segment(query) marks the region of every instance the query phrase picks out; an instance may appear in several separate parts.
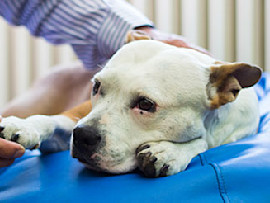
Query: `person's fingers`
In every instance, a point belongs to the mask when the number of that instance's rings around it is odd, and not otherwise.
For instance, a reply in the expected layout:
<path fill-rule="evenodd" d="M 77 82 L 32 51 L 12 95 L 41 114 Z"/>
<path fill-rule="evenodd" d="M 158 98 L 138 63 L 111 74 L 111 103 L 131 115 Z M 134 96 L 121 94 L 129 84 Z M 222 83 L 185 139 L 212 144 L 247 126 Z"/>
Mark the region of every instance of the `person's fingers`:
<path fill-rule="evenodd" d="M 15 160 L 16 159 L 8 159 L 0 158 L 0 169 L 2 167 L 6 167 L 11 165 Z"/>
<path fill-rule="evenodd" d="M 193 49 L 205 54 L 210 55 L 208 51 L 207 50 L 202 48 L 202 47 L 197 46 L 185 41 L 186 40 L 176 39 L 170 39 L 168 40 L 161 40 L 165 43 L 178 47 L 182 48 L 186 48 Z"/>
<path fill-rule="evenodd" d="M 140 27 L 139 30 L 146 34 L 144 35 L 149 35 L 152 39 L 156 40 L 178 47 L 193 49 L 205 54 L 210 55 L 208 51 L 205 49 L 201 47 L 195 45 L 189 42 L 188 41 L 186 38 L 180 35 L 171 34 L 167 33 L 164 33 L 159 30 L 149 27 Z"/>
<path fill-rule="evenodd" d="M 21 157 L 25 152 L 25 148 L 18 144 L 7 140 L 3 139 L 0 138 L 0 158 L 4 158 L 8 159 L 17 158 Z"/>

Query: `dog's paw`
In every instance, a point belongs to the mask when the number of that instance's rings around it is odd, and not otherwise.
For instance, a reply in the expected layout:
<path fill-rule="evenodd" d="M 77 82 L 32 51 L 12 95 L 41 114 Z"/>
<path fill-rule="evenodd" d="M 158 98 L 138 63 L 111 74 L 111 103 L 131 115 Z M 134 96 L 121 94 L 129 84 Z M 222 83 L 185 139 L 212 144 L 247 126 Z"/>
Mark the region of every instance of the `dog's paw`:
<path fill-rule="evenodd" d="M 137 148 L 136 153 L 136 158 L 139 169 L 143 172 L 145 176 L 150 177 L 160 177 L 169 176 L 177 173 L 181 171 L 185 170 L 191 159 L 184 154 L 180 154 L 179 151 L 180 145 L 165 141 L 159 142 L 152 142 L 141 145 Z"/>
<path fill-rule="evenodd" d="M 3 118 L 0 124 L 0 138 L 5 139 L 21 144 L 23 147 L 32 149 L 38 147 L 40 143 L 40 136 L 39 134 L 31 124 L 28 120 L 18 118 L 14 116 L 10 116 L 10 117 Z"/>

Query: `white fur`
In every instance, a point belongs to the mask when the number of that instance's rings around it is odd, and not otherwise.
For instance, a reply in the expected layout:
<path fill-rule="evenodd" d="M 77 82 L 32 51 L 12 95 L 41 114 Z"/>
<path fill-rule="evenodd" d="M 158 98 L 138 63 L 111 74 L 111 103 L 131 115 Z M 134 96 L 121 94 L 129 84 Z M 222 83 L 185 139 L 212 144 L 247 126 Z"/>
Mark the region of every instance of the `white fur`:
<path fill-rule="evenodd" d="M 178 48 L 155 41 L 138 41 L 126 45 L 115 54 L 102 71 L 95 75 L 95 80 L 101 81 L 101 88 L 96 96 L 92 97 L 93 111 L 78 122 L 78 125 L 87 125 L 98 129 L 102 134 L 102 145 L 92 154 L 83 154 L 83 158 L 89 162 L 85 165 L 90 168 L 114 173 L 120 173 L 130 171 L 137 167 L 143 168 L 144 163 L 140 159 L 158 158 L 153 164 L 153 176 L 159 176 L 166 168 L 166 164 L 170 164 L 166 175 L 171 175 L 184 170 L 193 157 L 209 148 L 234 141 L 256 131 L 259 119 L 256 96 L 251 88 L 243 89 L 235 101 L 212 111 L 209 110 L 209 96 L 207 92 L 214 96 L 216 89 L 207 90 L 210 76 L 210 67 L 216 62 L 213 58 L 190 49 Z M 5 127 L 4 134 L 8 140 L 11 134 L 18 131 L 22 131 L 23 137 L 18 141 L 27 147 L 37 143 L 49 137 L 57 126 L 71 130 L 74 123 L 63 116 L 56 117 L 42 116 L 33 116 L 25 120 L 12 117 L 3 119 L 2 123 Z M 145 96 L 158 104 L 155 112 L 145 112 L 141 114 L 139 109 L 130 107 L 131 102 L 138 96 Z M 136 148 L 149 145 L 135 155 Z M 99 160 L 98 169 L 93 164 L 94 160 Z M 151 164 L 150 161 L 144 164 Z"/>
<path fill-rule="evenodd" d="M 43 141 L 49 138 L 53 134 L 55 129 L 59 128 L 70 132 L 71 134 L 73 128 L 76 123 L 71 120 L 65 116 L 60 115 L 52 116 L 39 115 L 35 115 L 27 118 L 28 119 L 23 119 L 12 116 L 3 119 L 0 125 L 4 127 L 4 130 L 2 132 L 6 139 L 10 140 L 12 134 L 19 134 L 19 138 L 17 142 L 21 144 L 26 148 L 31 148 L 39 144 Z"/>
<path fill-rule="evenodd" d="M 151 147 L 140 153 L 145 153 L 149 151 L 154 155 L 156 150 L 160 150 L 156 168 L 156 177 L 162 164 L 168 161 L 166 157 L 175 160 L 170 167 L 168 175 L 184 170 L 193 157 L 209 148 L 234 141 L 254 132 L 258 123 L 258 113 L 256 96 L 251 88 L 242 90 L 236 101 L 213 111 L 209 111 L 209 102 L 206 89 L 210 76 L 210 66 L 214 65 L 215 59 L 193 50 L 178 48 L 155 41 L 138 41 L 124 46 L 109 62 L 103 70 L 94 77 L 101 82 L 101 91 L 104 91 L 104 96 L 98 94 L 92 98 L 93 106 L 92 112 L 78 123 L 80 124 L 93 126 L 95 120 L 99 120 L 98 126 L 94 126 L 106 134 L 104 134 L 106 145 L 94 154 L 101 157 L 102 170 L 117 173 L 130 171 L 139 165 L 136 161 L 135 150 L 139 145 L 151 143 Z M 137 96 L 147 96 L 158 104 L 157 111 L 153 113 L 144 112 L 142 116 L 138 110 L 129 108 L 132 98 Z M 211 95 L 217 90 L 212 89 Z M 190 141 L 198 138 L 198 141 Z M 87 157 L 91 163 L 91 157 Z M 173 147 L 164 147 L 168 145 Z"/>

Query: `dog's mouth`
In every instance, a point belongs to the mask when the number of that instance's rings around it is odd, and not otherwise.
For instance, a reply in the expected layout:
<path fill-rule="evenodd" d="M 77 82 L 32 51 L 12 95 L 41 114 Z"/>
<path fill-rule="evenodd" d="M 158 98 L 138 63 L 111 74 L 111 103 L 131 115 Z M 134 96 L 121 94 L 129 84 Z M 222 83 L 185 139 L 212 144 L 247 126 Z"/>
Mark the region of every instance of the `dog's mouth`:
<path fill-rule="evenodd" d="M 107 165 L 108 165 L 108 160 L 100 154 L 95 152 L 85 151 L 80 151 L 74 146 L 73 145 L 72 152 L 72 157 L 78 159 L 79 162 L 82 163 L 88 168 L 92 170 L 104 172 L 110 172 Z"/>
<path fill-rule="evenodd" d="M 108 172 L 100 167 L 99 166 L 98 164 L 94 164 L 96 163 L 92 161 L 91 162 L 89 161 L 83 160 L 85 159 L 81 160 L 83 159 L 79 159 L 78 158 L 79 162 L 83 163 L 85 167 L 91 170 L 99 172 Z"/>
<path fill-rule="evenodd" d="M 84 164 L 92 164 L 94 163 L 98 161 L 92 158 L 92 157 L 94 153 L 95 152 L 91 152 L 91 153 L 85 150 L 81 151 L 79 151 L 74 145 L 72 148 L 72 157 L 78 159 L 78 161 Z"/>
<path fill-rule="evenodd" d="M 75 146 L 72 149 L 72 157 L 75 158 L 87 168 L 94 171 L 110 173 L 117 174 L 123 173 L 131 171 L 135 169 L 135 155 L 134 153 L 134 158 L 132 157 L 123 157 L 119 156 L 115 157 L 112 157 L 108 154 L 102 151 L 98 153 L 97 152 L 91 153 L 79 153 Z"/>
<path fill-rule="evenodd" d="M 86 158 L 82 155 L 74 157 L 74 155 L 72 155 L 74 159 L 75 157 L 79 162 L 83 164 L 88 168 L 92 170 L 97 171 L 107 172 L 106 170 L 101 168 L 101 164 L 100 160 L 93 158 Z"/>
<path fill-rule="evenodd" d="M 78 161 L 84 164 L 87 163 L 86 159 L 82 158 L 78 158 Z"/>

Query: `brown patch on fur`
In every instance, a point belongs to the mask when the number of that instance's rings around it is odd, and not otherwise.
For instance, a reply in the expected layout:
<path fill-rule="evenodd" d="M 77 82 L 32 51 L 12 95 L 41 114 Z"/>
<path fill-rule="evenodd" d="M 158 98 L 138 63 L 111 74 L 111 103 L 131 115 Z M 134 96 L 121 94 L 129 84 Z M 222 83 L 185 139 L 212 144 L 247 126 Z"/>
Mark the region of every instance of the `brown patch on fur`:
<path fill-rule="evenodd" d="M 210 104 L 210 108 L 213 109 L 219 108 L 221 106 L 226 104 L 226 103 L 234 101 L 238 95 L 239 91 L 242 89 L 237 80 L 233 77 L 230 77 L 226 79 L 225 80 L 222 84 L 220 81 L 213 85 L 214 86 L 217 88 L 217 92 L 215 96 L 212 99 Z M 218 84 L 222 85 L 220 87 L 215 85 L 220 85 Z"/>
<path fill-rule="evenodd" d="M 92 109 L 92 105 L 90 100 L 88 101 L 87 101 L 69 110 L 62 113 L 60 114 L 68 117 L 71 119 L 76 122 L 87 115 Z"/>
<path fill-rule="evenodd" d="M 129 43 L 133 41 L 140 40 L 151 40 L 151 37 L 145 32 L 141 30 L 132 30 L 128 31 L 128 32 L 125 39 L 125 43 Z"/>
<path fill-rule="evenodd" d="M 241 89 L 246 87 L 250 87 L 257 83 L 261 75 L 261 69 L 255 66 L 252 66 L 248 64 L 242 63 L 230 63 L 226 64 L 222 62 L 216 62 L 216 64 L 221 64 L 218 66 L 214 66 L 210 68 L 211 73 L 210 76 L 210 80 L 211 86 L 216 88 L 216 94 L 210 98 L 210 108 L 213 109 L 219 108 L 221 106 L 226 104 L 226 103 L 234 101 L 238 95 Z"/>

